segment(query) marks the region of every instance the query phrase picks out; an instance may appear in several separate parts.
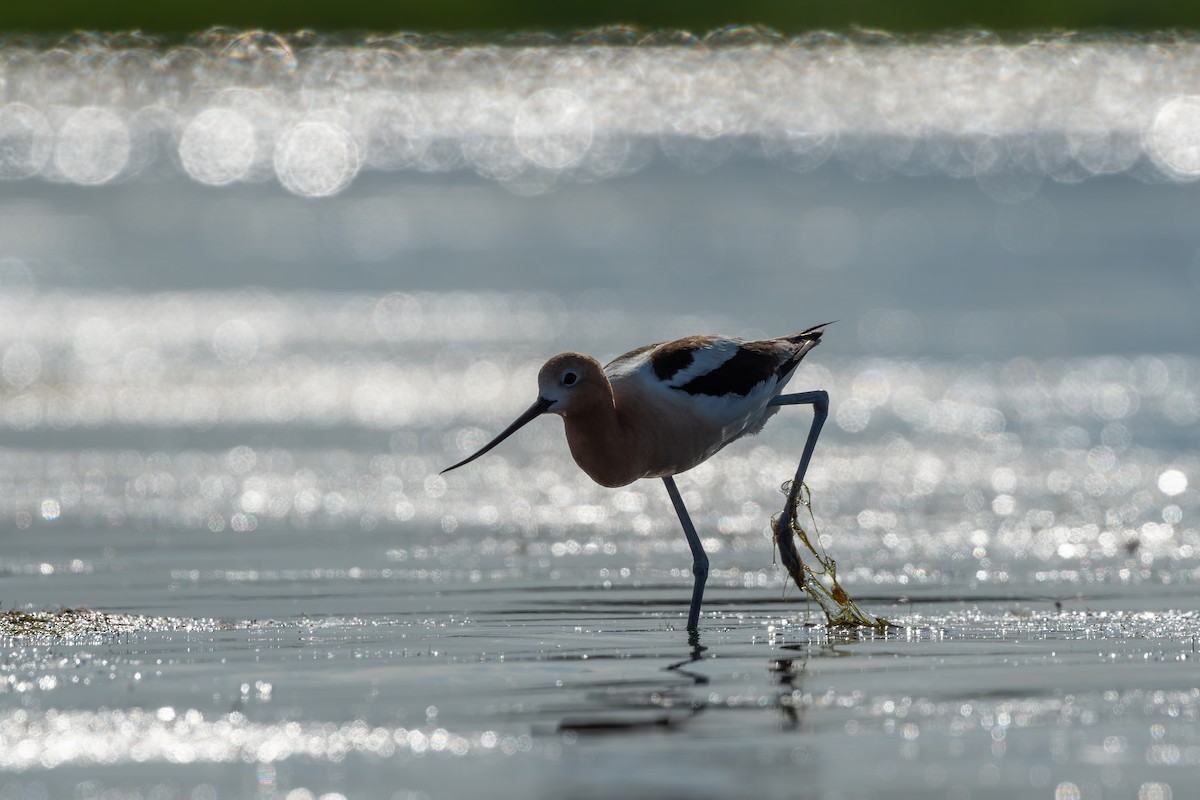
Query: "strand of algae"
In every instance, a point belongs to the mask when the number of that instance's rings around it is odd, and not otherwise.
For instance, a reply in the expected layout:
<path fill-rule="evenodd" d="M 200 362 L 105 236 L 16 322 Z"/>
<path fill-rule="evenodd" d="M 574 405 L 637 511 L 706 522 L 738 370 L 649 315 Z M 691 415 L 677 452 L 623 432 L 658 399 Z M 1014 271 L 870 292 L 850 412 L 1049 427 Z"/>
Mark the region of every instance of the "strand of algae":
<path fill-rule="evenodd" d="M 812 507 L 811 489 L 804 482 L 795 494 L 785 536 L 776 516 L 772 521 L 775 539 L 786 568 L 795 582 L 825 613 L 828 628 L 867 628 L 885 630 L 895 626 L 886 619 L 862 610 L 838 582 L 836 567 L 836 561 L 822 551 L 818 554 L 800 520 L 800 507 L 806 509 L 819 544 L 819 533 Z M 796 546 L 797 539 L 820 567 L 815 569 L 802 560 Z M 791 481 L 780 487 L 784 494 L 791 497 Z"/>

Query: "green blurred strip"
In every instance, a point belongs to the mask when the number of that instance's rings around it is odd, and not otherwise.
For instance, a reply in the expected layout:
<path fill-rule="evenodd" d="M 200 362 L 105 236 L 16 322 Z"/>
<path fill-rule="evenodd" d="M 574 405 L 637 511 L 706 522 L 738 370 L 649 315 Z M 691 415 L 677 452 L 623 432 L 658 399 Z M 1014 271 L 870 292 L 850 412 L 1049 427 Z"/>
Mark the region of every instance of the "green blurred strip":
<path fill-rule="evenodd" d="M 1114 0 L 1015 0 L 983 4 L 953 3 L 942 0 L 746 0 L 737 4 L 721 0 L 642 2 L 635 0 L 577 3 L 550 0 L 498 3 L 475 0 L 169 0 L 9 0 L 0 3 L 0 30 L 45 33 L 85 29 L 105 31 L 139 29 L 150 33 L 175 34 L 200 31 L 215 25 L 288 31 L 297 29 L 444 32 L 541 31 L 567 33 L 612 24 L 632 25 L 645 29 L 686 29 L 699 34 L 727 25 L 754 23 L 790 34 L 811 29 L 844 29 L 852 25 L 898 32 L 933 31 L 976 26 L 999 31 L 1058 28 L 1085 29 L 1147 30 L 1200 27 L 1200 3 L 1153 0 L 1137 3 Z"/>

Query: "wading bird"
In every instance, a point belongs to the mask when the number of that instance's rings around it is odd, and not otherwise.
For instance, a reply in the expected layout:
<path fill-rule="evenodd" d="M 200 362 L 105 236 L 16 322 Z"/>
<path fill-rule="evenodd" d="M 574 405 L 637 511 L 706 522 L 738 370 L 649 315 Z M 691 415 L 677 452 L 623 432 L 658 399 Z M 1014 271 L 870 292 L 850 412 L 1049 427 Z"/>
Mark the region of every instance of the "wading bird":
<path fill-rule="evenodd" d="M 443 474 L 479 458 L 536 417 L 548 412 L 562 416 L 570 452 L 579 467 L 601 486 L 620 487 L 642 478 L 662 478 L 683 528 L 693 556 L 694 586 L 686 628 L 696 631 L 709 562 L 672 476 L 698 465 L 738 438 L 757 433 L 781 405 L 813 405 L 814 417 L 783 514 L 776 523 L 776 539 L 789 530 L 796 499 L 829 407 L 826 391 L 780 394 L 801 360 L 821 339 L 826 323 L 785 337 L 756 341 L 707 335 L 648 345 L 620 356 L 603 367 L 593 357 L 568 351 L 546 361 L 538 376 L 539 395 L 535 403 L 494 439 L 466 459 L 444 470 Z M 790 572 L 793 553 L 779 549 Z"/>

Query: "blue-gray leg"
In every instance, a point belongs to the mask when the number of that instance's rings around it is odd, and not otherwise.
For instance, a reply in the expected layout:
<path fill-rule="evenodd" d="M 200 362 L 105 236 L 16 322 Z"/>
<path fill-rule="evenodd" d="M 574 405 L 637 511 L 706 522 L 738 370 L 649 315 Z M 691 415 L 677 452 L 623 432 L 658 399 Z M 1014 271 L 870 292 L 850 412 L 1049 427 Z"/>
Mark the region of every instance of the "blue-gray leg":
<path fill-rule="evenodd" d="M 828 393 L 822 390 L 778 396 L 769 405 L 812 405 L 814 409 L 814 417 L 796 474 L 792 482 L 785 507 L 776 524 L 774 535 L 784 565 L 793 576 L 803 574 L 794 547 L 784 546 L 784 542 L 791 544 L 790 525 L 794 516 L 797 496 L 800 490 L 820 432 L 828 414 L 829 402 Z"/>
<path fill-rule="evenodd" d="M 700 540 L 672 477 L 666 476 L 662 478 L 683 528 L 693 556 L 694 587 L 688 617 L 687 630 L 695 632 L 698 627 L 698 620 L 705 585 L 709 569 L 709 562 Z"/>
<path fill-rule="evenodd" d="M 828 414 L 828 394 L 824 390 L 778 396 L 769 405 L 812 405 L 814 409 L 814 418 L 788 498 L 786 506 L 777 523 L 775 533 L 777 542 L 791 542 L 790 537 L 780 538 L 781 532 L 788 532 L 794 513 L 796 497 L 800 490 L 820 432 Z M 683 528 L 693 556 L 694 588 L 688 616 L 687 630 L 696 633 L 704 589 L 709 569 L 709 561 L 672 476 L 665 476 L 663 480 Z M 780 554 L 792 575 L 802 574 L 795 549 L 780 546 Z"/>

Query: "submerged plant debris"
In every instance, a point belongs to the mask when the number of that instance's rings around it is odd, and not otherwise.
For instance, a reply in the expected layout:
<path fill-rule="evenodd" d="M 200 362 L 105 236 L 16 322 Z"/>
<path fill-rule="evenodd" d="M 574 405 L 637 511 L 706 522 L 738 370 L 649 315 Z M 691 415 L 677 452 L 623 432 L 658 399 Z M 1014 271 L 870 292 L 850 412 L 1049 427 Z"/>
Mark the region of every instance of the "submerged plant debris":
<path fill-rule="evenodd" d="M 813 546 L 808 533 L 801 524 L 801 506 L 806 510 L 819 543 L 819 534 L 812 509 L 811 490 L 803 482 L 793 497 L 790 480 L 780 487 L 791 504 L 786 536 L 782 535 L 777 516 L 772 521 L 772 529 L 785 566 L 795 582 L 824 612 L 828 627 L 853 628 L 866 627 L 882 630 L 894 627 L 888 620 L 862 610 L 840 584 L 837 577 L 836 561 L 828 556 L 822 548 L 820 552 Z M 794 544 L 797 539 L 820 567 L 816 568 L 804 562 Z"/>

